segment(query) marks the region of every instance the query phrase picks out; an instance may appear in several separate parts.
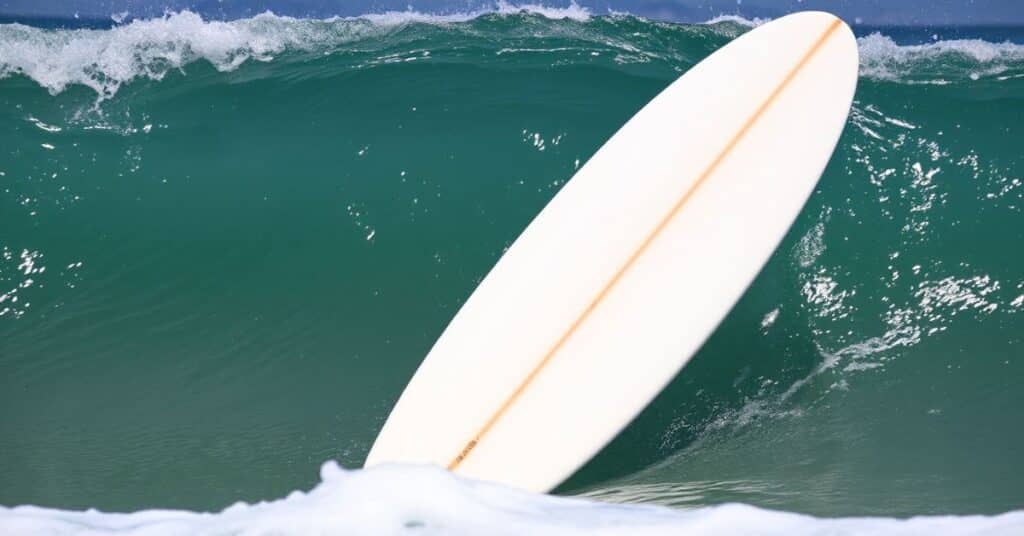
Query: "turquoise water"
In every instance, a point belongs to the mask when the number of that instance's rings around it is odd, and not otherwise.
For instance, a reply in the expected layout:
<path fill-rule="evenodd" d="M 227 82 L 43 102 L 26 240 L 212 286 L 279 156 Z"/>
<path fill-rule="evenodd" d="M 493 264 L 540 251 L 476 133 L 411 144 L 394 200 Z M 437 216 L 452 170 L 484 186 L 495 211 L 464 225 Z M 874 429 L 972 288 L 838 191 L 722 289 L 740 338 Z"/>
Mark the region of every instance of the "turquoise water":
<path fill-rule="evenodd" d="M 147 508 L 218 510 L 234 502 L 273 499 L 317 484 L 323 461 L 359 468 L 391 405 L 445 324 L 508 245 L 585 160 L 636 110 L 692 65 L 750 27 L 741 20 L 682 26 L 625 16 L 597 17 L 571 10 L 440 17 L 407 14 L 316 22 L 263 15 L 230 23 L 211 23 L 187 12 L 100 30 L 43 30 L 15 24 L 0 24 L 0 504 L 125 511 Z M 1024 122 L 1024 46 L 966 38 L 902 46 L 881 32 L 860 37 L 861 77 L 851 120 L 817 191 L 777 252 L 739 304 L 686 369 L 635 423 L 558 493 L 696 508 L 730 501 L 821 516 L 992 514 L 1020 508 L 1024 410 L 1022 344 L 1024 299 L 1021 126 Z"/>

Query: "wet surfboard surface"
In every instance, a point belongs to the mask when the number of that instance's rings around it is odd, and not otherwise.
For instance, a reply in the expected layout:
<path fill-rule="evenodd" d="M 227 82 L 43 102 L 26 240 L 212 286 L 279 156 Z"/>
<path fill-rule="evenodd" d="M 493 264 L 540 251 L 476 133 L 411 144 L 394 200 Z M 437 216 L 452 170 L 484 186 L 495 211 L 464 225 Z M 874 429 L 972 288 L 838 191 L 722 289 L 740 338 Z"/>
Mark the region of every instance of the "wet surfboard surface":
<path fill-rule="evenodd" d="M 774 251 L 807 200 L 831 156 L 846 121 L 856 85 L 858 60 L 855 36 L 841 20 L 821 11 L 789 15 L 749 31 L 696 65 L 646 105 L 597 152 L 535 218 L 476 289 L 434 345 L 394 407 L 368 457 L 366 466 L 389 462 L 438 464 L 463 475 L 546 492 L 566 479 L 620 432 L 675 376 L 727 314 Z"/>

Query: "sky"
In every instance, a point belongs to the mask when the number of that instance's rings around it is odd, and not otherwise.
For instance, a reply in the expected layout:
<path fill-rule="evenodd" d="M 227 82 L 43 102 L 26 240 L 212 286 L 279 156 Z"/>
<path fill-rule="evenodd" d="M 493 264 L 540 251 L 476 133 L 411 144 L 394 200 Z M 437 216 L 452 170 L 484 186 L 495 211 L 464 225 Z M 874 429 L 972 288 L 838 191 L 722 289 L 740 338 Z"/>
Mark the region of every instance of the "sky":
<path fill-rule="evenodd" d="M 1024 0 L 576 0 L 597 15 L 611 10 L 631 13 L 657 19 L 700 23 L 721 14 L 737 14 L 750 18 L 776 17 L 789 12 L 811 9 L 830 11 L 855 24 L 921 26 L 956 25 L 1024 25 Z M 309 17 L 348 16 L 392 10 L 402 11 L 411 8 L 424 13 L 448 13 L 458 11 L 470 11 L 495 3 L 490 0 L 0 0 L 0 15 L 11 16 L 78 17 L 103 20 L 114 14 L 126 13 L 135 18 L 158 16 L 168 10 L 174 11 L 189 9 L 210 18 L 238 18 L 269 10 L 281 15 Z M 569 0 L 517 0 L 508 4 L 542 4 L 552 6 L 566 5 Z"/>

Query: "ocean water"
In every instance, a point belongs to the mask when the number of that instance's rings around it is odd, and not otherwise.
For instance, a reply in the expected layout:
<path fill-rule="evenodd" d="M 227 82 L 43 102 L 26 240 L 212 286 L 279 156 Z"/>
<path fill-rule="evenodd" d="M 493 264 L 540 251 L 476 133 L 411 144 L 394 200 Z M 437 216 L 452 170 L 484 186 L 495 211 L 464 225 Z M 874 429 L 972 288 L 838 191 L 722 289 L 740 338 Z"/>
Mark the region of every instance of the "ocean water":
<path fill-rule="evenodd" d="M 0 533 L 209 534 L 305 532 L 614 533 L 701 531 L 745 533 L 1019 533 L 1024 530 L 1024 389 L 1024 149 L 1024 30 L 860 30 L 861 75 L 853 112 L 831 164 L 794 227 L 745 296 L 682 374 L 622 435 L 551 497 L 527 494 L 425 468 L 395 466 L 358 470 L 389 409 L 438 334 L 490 267 L 544 204 L 627 118 L 688 68 L 756 23 L 732 17 L 686 26 L 623 15 L 592 16 L 581 8 L 500 7 L 496 11 L 438 16 L 409 12 L 320 21 L 264 15 L 229 22 L 209 21 L 188 11 L 96 28 L 62 29 L 0 23 Z"/>

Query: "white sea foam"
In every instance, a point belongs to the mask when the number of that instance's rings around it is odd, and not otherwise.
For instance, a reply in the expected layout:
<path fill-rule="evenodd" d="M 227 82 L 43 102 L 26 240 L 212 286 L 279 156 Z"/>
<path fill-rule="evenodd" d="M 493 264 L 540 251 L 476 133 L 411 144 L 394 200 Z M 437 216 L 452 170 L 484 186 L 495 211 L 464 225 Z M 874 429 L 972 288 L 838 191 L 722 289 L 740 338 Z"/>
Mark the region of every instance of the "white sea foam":
<path fill-rule="evenodd" d="M 135 20 L 106 29 L 47 30 L 18 24 L 0 24 L 0 79 L 18 74 L 28 77 L 55 95 L 74 85 L 90 87 L 102 98 L 112 97 L 123 84 L 142 77 L 157 80 L 194 62 L 205 61 L 222 71 L 232 71 L 248 61 L 269 61 L 289 50 L 329 50 L 345 44 L 380 35 L 407 24 L 449 25 L 463 23 L 485 15 L 508 16 L 523 14 L 587 23 L 593 17 L 589 10 L 574 3 L 558 8 L 534 4 L 514 4 L 502 1 L 476 11 L 431 14 L 412 10 L 388 12 L 322 20 L 286 17 L 267 12 L 248 18 L 229 21 L 210 21 L 191 11 L 172 12 L 156 19 Z M 941 41 L 924 45 L 902 46 L 880 33 L 859 38 L 862 75 L 870 78 L 918 83 L 947 83 L 947 79 L 1012 78 L 1015 73 L 1006 74 L 1008 64 L 1016 67 L 1024 58 L 1024 45 L 970 40 Z M 703 24 L 734 23 L 752 28 L 767 21 L 760 19 L 747 19 L 733 15 L 724 15 L 708 20 Z M 967 63 L 934 69 L 931 62 L 955 58 Z M 615 38 L 626 47 L 626 40 Z M 595 32 L 605 31 L 595 25 Z"/>
<path fill-rule="evenodd" d="M 1008 42 L 994 43 L 978 39 L 947 40 L 918 45 L 899 45 L 890 37 L 877 33 L 858 38 L 861 75 L 873 79 L 896 81 L 911 81 L 919 83 L 949 83 L 944 77 L 963 80 L 967 78 L 975 80 L 985 76 L 993 76 L 1005 72 L 1008 64 L 1018 64 L 1024 60 L 1024 45 Z M 959 65 L 947 65 L 955 62 Z M 937 65 L 941 62 L 946 65 Z"/>
<path fill-rule="evenodd" d="M 752 28 L 762 25 L 770 21 L 772 19 L 762 18 L 756 18 L 750 19 L 734 14 L 721 14 L 705 21 L 703 24 L 709 25 L 723 23 L 733 23 Z"/>
<path fill-rule="evenodd" d="M 438 468 L 415 466 L 384 466 L 368 470 L 345 471 L 332 461 L 321 468 L 322 482 L 309 492 L 294 492 L 282 499 L 254 504 L 239 503 L 215 513 L 168 510 L 148 510 L 131 513 L 105 513 L 94 510 L 70 511 L 29 506 L 0 509 L 0 533 L 7 535 L 132 535 L 136 536 L 268 534 L 604 534 L 608 535 L 681 534 L 753 534 L 768 535 L 811 534 L 877 534 L 887 535 L 984 533 L 989 534 L 1020 534 L 1024 529 L 1024 510 L 995 516 L 940 516 L 903 519 L 877 518 L 817 518 L 801 514 L 772 511 L 741 504 L 731 504 L 680 511 L 651 506 L 615 504 L 526 493 L 498 485 L 459 478 Z"/>
<path fill-rule="evenodd" d="M 816 225 L 811 228 L 798 242 L 793 251 L 793 254 L 799 265 L 803 268 L 811 267 L 824 251 L 826 247 L 824 239 L 825 229 L 825 221 L 819 221 Z M 827 221 L 827 213 L 823 218 Z"/>
<path fill-rule="evenodd" d="M 365 14 L 354 17 L 338 17 L 328 20 L 333 21 L 345 20 L 349 21 L 358 20 L 365 20 L 381 25 L 391 26 L 412 23 L 440 24 L 466 22 L 482 16 L 491 14 L 504 15 L 529 14 L 542 16 L 549 19 L 556 20 L 568 19 L 580 21 L 587 21 L 591 15 L 587 8 L 579 6 L 576 2 L 571 2 L 567 7 L 550 7 L 539 4 L 515 4 L 504 1 L 499 1 L 491 7 L 465 12 L 457 12 L 446 14 L 432 14 L 412 10 Z"/>
<path fill-rule="evenodd" d="M 575 3 L 563 8 L 551 8 L 536 4 L 515 5 L 503 1 L 486 10 L 437 15 L 414 11 L 390 12 L 324 20 L 291 18 L 267 12 L 248 18 L 229 21 L 206 20 L 196 13 L 187 10 L 169 13 L 159 18 L 136 20 L 108 29 L 47 30 L 18 24 L 0 24 L 0 78 L 21 74 L 33 80 L 53 94 L 59 94 L 74 84 L 91 88 L 102 98 L 112 97 L 123 84 L 137 78 L 162 79 L 169 71 L 181 69 L 192 62 L 205 60 L 220 71 L 233 71 L 248 60 L 267 61 L 288 50 L 314 50 L 336 46 L 379 34 L 396 26 L 413 23 L 448 24 L 468 21 L 487 14 L 506 16 L 520 14 L 538 15 L 555 20 L 570 19 L 583 22 L 590 17 L 589 11 Z"/>
<path fill-rule="evenodd" d="M 231 22 L 207 21 L 188 10 L 153 19 L 136 21 L 106 30 L 45 30 L 18 24 L 0 25 L 0 77 L 21 73 L 56 95 L 75 83 L 89 87 L 104 97 L 112 96 L 122 84 L 135 78 L 146 77 L 159 80 L 172 69 L 177 69 L 202 58 L 222 71 L 233 70 L 248 59 L 268 60 L 288 47 L 309 48 L 326 39 L 322 28 L 312 25 L 295 25 L 293 19 L 267 14 Z"/>
<path fill-rule="evenodd" d="M 587 8 L 579 6 L 575 1 L 571 2 L 568 6 L 563 8 L 555 7 L 548 7 L 541 4 L 512 4 L 502 1 L 497 4 L 497 12 L 500 14 L 514 14 L 524 12 L 532 14 L 538 14 L 550 19 L 571 19 L 579 21 L 584 21 L 590 18 L 590 12 Z"/>

